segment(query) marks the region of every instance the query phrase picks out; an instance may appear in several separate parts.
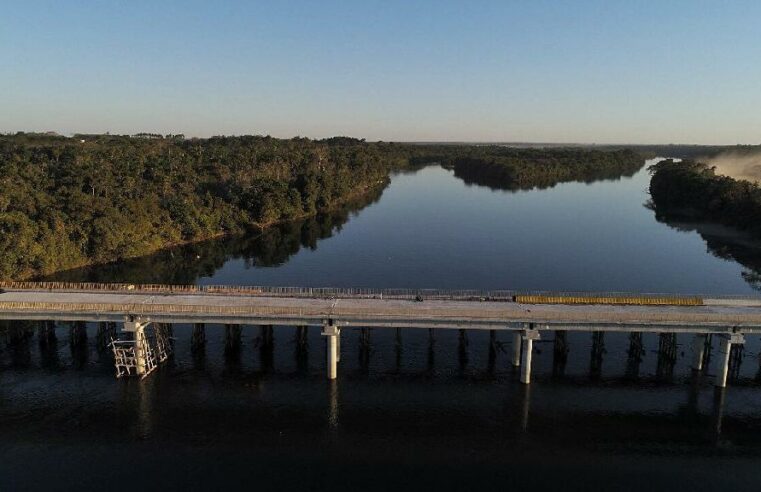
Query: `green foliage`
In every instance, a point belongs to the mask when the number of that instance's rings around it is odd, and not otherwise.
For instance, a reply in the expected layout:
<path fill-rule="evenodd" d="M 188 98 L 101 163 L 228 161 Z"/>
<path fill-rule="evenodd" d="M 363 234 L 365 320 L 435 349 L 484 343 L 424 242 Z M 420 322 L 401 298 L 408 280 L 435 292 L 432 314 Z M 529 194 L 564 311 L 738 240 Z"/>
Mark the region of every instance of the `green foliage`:
<path fill-rule="evenodd" d="M 301 138 L 286 140 L 251 136 L 185 140 L 182 136 L 139 134 L 135 137 L 107 135 L 78 135 L 71 139 L 55 135 L 21 134 L 0 138 L 0 278 L 20 278 L 83 265 L 138 257 L 170 245 L 263 228 L 275 223 L 313 215 L 386 183 L 389 170 L 406 162 L 403 149 L 387 144 L 373 144 L 343 137 L 320 142 Z"/>
<path fill-rule="evenodd" d="M 453 157 L 449 165 L 455 170 L 455 175 L 467 182 L 502 189 L 514 190 L 551 187 L 560 182 L 576 181 L 587 182 L 603 179 L 617 179 L 623 176 L 631 176 L 644 165 L 644 159 L 638 154 L 630 150 L 620 150 L 608 152 L 575 148 L 541 149 L 490 147 L 475 147 L 470 155 Z"/>
<path fill-rule="evenodd" d="M 658 216 L 671 215 L 678 215 L 718 222 L 747 232 L 757 237 L 761 237 L 761 186 L 744 180 L 736 180 L 731 177 L 716 175 L 714 169 L 706 164 L 691 160 L 676 162 L 672 160 L 665 160 L 649 168 L 653 174 L 650 185 L 650 192 L 654 207 Z"/>

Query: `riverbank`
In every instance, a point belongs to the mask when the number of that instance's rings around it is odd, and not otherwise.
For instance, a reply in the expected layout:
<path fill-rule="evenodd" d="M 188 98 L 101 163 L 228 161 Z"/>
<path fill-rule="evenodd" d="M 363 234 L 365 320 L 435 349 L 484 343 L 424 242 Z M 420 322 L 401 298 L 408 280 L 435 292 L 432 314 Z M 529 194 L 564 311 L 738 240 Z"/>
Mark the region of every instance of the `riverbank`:
<path fill-rule="evenodd" d="M 650 167 L 652 176 L 649 188 L 653 206 L 656 216 L 664 220 L 685 219 L 716 222 L 746 232 L 757 239 L 761 239 L 761 188 L 758 184 L 721 175 L 717 175 L 714 168 L 705 163 L 689 160 L 682 161 L 664 160 Z"/>

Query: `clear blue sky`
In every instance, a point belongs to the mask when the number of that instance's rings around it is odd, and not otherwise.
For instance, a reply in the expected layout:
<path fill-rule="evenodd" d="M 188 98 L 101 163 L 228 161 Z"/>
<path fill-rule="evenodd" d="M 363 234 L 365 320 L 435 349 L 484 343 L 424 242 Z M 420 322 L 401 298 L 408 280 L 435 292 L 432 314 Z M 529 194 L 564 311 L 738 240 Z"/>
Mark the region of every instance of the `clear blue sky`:
<path fill-rule="evenodd" d="M 748 1 L 456 1 L 240 1 L 69 1 L 0 0 L 0 131 L 33 130 L 128 133 L 147 131 L 203 136 L 218 134 L 269 134 L 282 137 L 347 135 L 386 140 L 761 143 L 761 1 Z"/>

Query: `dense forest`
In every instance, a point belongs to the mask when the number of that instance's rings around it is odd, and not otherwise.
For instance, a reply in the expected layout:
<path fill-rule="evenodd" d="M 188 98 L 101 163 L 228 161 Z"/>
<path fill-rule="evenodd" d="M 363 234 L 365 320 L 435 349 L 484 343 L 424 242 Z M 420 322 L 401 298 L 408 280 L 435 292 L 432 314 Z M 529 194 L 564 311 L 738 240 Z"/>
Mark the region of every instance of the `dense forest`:
<path fill-rule="evenodd" d="M 196 138 L 146 133 L 131 136 L 22 134 L 0 135 L 0 279 L 47 275 L 67 269 L 140 257 L 168 247 L 219 237 L 259 234 L 274 225 L 323 214 L 355 201 L 378 195 L 388 183 L 390 172 L 438 162 L 454 169 L 458 176 L 473 180 L 490 179 L 509 189 L 552 185 L 558 181 L 599 179 L 633 173 L 642 166 L 642 156 L 628 150 L 603 151 L 578 148 L 512 148 L 500 146 L 371 143 L 348 137 L 313 140 L 304 138 L 282 139 L 259 136 Z"/>
<path fill-rule="evenodd" d="M 333 209 L 305 218 L 273 225 L 260 232 L 184 244 L 175 248 L 165 249 L 153 254 L 107 264 L 60 271 L 40 279 L 46 281 L 152 283 L 193 284 L 199 277 L 212 275 L 230 259 L 240 259 L 248 266 L 275 266 L 284 264 L 304 247 L 315 251 L 320 240 L 330 238 L 342 228 L 357 211 L 379 200 L 384 188 L 373 188 L 369 193 L 352 199 Z"/>
<path fill-rule="evenodd" d="M 714 169 L 706 164 L 691 160 L 676 162 L 672 160 L 664 160 L 651 167 L 652 177 L 650 185 L 650 193 L 656 216 L 662 219 L 678 217 L 717 222 L 746 232 L 761 239 L 761 187 L 757 184 L 716 174 Z"/>
<path fill-rule="evenodd" d="M 385 185 L 390 169 L 404 165 L 410 159 L 398 145 L 339 138 L 317 141 L 299 138 L 283 140 L 266 137 L 224 137 L 205 139 L 185 139 L 181 137 L 78 135 L 73 138 L 24 134 L 0 137 L 0 278 L 16 278 L 48 273 L 72 267 L 138 257 L 171 245 L 225 235 L 238 234 L 329 210 L 355 197 Z"/>
<path fill-rule="evenodd" d="M 577 148 L 535 149 L 500 147 L 474 147 L 468 155 L 454 156 L 445 164 L 453 168 L 456 176 L 469 183 L 482 185 L 497 189 L 520 190 L 551 187 L 558 183 L 573 181 L 590 182 L 603 179 L 617 179 L 623 176 L 631 176 L 644 166 L 644 158 L 639 154 L 630 150 L 601 151 Z"/>

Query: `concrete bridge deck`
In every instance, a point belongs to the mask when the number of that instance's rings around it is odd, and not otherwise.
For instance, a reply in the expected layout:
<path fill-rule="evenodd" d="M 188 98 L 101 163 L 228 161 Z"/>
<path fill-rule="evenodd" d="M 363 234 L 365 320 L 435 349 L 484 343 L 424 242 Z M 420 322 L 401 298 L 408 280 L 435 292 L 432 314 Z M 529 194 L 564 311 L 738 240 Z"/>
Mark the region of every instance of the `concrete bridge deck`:
<path fill-rule="evenodd" d="M 147 321 L 183 323 L 197 323 L 301 325 L 321 325 L 331 322 L 337 326 L 363 326 L 403 328 L 437 328 L 515 330 L 527 323 L 536 324 L 538 329 L 612 331 L 655 331 L 724 332 L 741 330 L 745 333 L 761 332 L 761 300 L 745 299 L 703 299 L 701 305 L 534 304 L 507 301 L 424 299 L 420 301 L 392 298 L 320 298 L 259 295 L 180 294 L 164 293 L 152 294 L 124 291 L 23 290 L 7 290 L 0 294 L 0 319 L 26 319 L 72 321 L 123 321 L 132 317 Z"/>
<path fill-rule="evenodd" d="M 145 286 L 122 284 L 47 284 L 0 282 L 0 319 L 12 320 L 122 322 L 125 331 L 133 335 L 129 357 L 144 365 L 146 353 L 151 353 L 144 330 L 151 323 L 174 323 L 282 326 L 321 326 L 327 339 L 328 378 L 335 379 L 340 358 L 340 332 L 342 327 L 415 328 L 505 330 L 513 332 L 513 364 L 521 367 L 521 382 L 530 382 L 532 343 L 546 331 L 693 333 L 694 368 L 702 367 L 704 347 L 708 334 L 718 334 L 721 341 L 717 385 L 725 386 L 731 346 L 744 343 L 744 335 L 761 333 L 761 297 L 701 297 L 695 296 L 612 294 L 524 294 L 501 291 L 492 293 L 431 291 L 378 291 L 366 289 L 300 289 L 253 287 Z"/>

